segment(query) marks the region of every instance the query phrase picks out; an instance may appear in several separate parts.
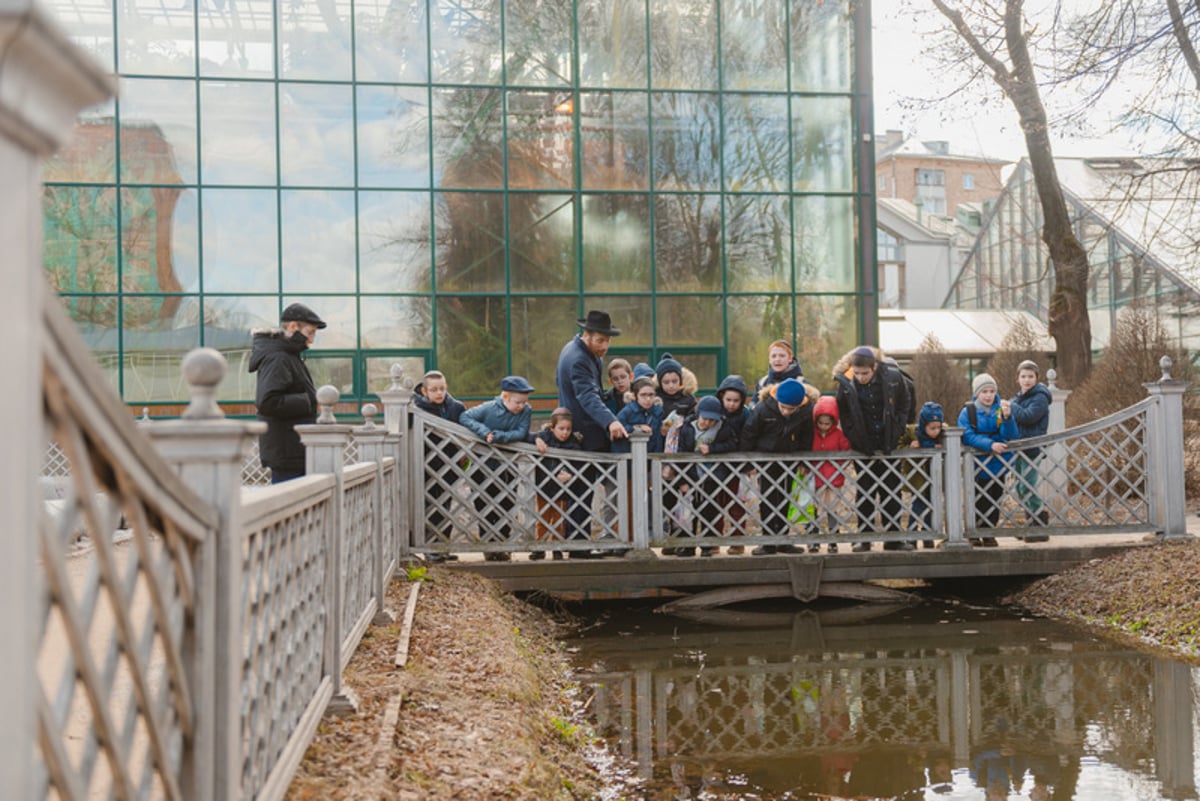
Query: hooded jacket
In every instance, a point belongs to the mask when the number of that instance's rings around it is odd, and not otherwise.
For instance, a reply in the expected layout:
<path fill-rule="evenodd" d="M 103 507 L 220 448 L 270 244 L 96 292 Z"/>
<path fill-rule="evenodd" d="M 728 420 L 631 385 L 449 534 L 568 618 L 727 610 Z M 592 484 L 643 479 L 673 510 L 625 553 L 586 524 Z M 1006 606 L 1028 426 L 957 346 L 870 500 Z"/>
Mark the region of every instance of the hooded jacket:
<path fill-rule="evenodd" d="M 267 423 L 267 431 L 259 437 L 260 462 L 266 467 L 283 472 L 302 474 L 305 470 L 305 449 L 294 429 L 295 425 L 310 424 L 316 421 L 317 406 L 315 386 L 308 370 L 300 355 L 308 347 L 306 339 L 298 331 L 288 338 L 282 329 L 260 329 L 252 332 L 252 345 L 248 372 L 257 373 L 256 398 L 257 418 Z"/>
<path fill-rule="evenodd" d="M 741 433 L 752 411 L 744 404 L 748 393 L 745 381 L 740 375 L 732 374 L 723 379 L 714 395 L 723 402 L 723 396 L 726 391 L 733 391 L 739 393 L 742 399 L 742 405 L 736 412 L 730 413 L 726 412 L 721 428 L 710 449 L 712 453 L 727 453 L 739 450 Z"/>
<path fill-rule="evenodd" d="M 753 410 L 742 431 L 738 450 L 751 452 L 784 453 L 811 450 L 813 439 L 813 406 L 820 393 L 815 387 L 805 383 L 806 398 L 799 408 L 789 416 L 783 416 L 774 394 L 774 387 L 770 388 L 767 395 Z"/>
<path fill-rule="evenodd" d="M 834 368 L 834 379 L 837 386 L 836 398 L 843 430 L 855 450 L 863 454 L 890 453 L 895 449 L 912 415 L 912 400 L 900 372 L 884 362 L 881 354 L 876 351 L 876 370 L 872 380 L 865 385 L 860 384 L 854 379 L 850 360 L 853 350 L 842 357 Z M 865 395 L 876 393 L 881 409 L 881 419 L 868 421 L 865 408 Z"/>
<path fill-rule="evenodd" d="M 926 426 L 934 420 L 945 422 L 944 412 L 940 404 L 930 401 L 923 404 L 917 418 L 917 422 L 908 425 L 900 443 L 900 448 L 911 448 L 915 442 L 919 448 L 941 448 L 945 438 L 944 426 L 936 438 L 927 437 Z M 922 490 L 928 483 L 928 468 L 918 469 L 918 460 L 906 460 L 905 471 L 910 487 L 913 491 Z"/>
<path fill-rule="evenodd" d="M 832 396 L 820 396 L 813 409 L 814 426 L 812 451 L 847 451 L 852 450 L 851 444 L 839 426 L 839 415 L 836 399 Z M 839 488 L 845 484 L 845 473 L 838 469 L 845 461 L 828 460 L 817 464 L 817 479 L 814 485 L 819 488 L 827 483 Z M 823 435 L 816 426 L 816 419 L 824 415 L 832 416 L 835 425 Z"/>
<path fill-rule="evenodd" d="M 1044 435 L 1048 432 L 1049 412 L 1052 396 L 1048 388 L 1041 383 L 1037 383 L 1030 390 L 1018 394 L 1011 401 L 1010 409 L 1012 418 L 1017 424 L 1017 437 L 1021 439 Z M 1035 448 L 1024 452 L 1030 460 L 1040 455 L 1040 449 Z"/>
<path fill-rule="evenodd" d="M 995 442 L 1007 442 L 1017 437 L 1017 426 L 1014 417 L 1002 418 L 1000 402 L 998 398 L 988 409 L 977 409 L 973 416 L 968 408 L 977 404 L 974 400 L 963 407 L 959 414 L 957 424 L 964 429 L 962 436 L 963 443 L 976 450 L 985 453 L 991 453 L 991 445 Z M 976 474 L 976 479 L 997 478 L 1004 475 L 1012 458 L 1012 453 L 992 454 L 982 459 Z"/>

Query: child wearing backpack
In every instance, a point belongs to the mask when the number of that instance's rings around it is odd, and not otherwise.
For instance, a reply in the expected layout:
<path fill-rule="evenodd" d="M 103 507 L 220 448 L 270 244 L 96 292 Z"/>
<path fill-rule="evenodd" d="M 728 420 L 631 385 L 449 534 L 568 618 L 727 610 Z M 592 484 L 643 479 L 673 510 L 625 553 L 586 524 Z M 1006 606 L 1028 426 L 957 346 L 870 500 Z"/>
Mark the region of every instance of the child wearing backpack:
<path fill-rule="evenodd" d="M 980 459 L 975 475 L 975 504 L 977 529 L 994 528 L 998 521 L 1011 455 L 1007 453 L 1007 442 L 1017 437 L 1017 425 L 1011 414 L 1011 407 L 1008 400 L 997 400 L 998 387 L 994 377 L 982 372 L 972 382 L 973 400 L 964 406 L 958 417 L 958 425 L 964 429 L 962 437 L 964 444 L 989 455 Z M 994 537 L 971 538 L 971 545 L 994 547 L 998 544 Z"/>

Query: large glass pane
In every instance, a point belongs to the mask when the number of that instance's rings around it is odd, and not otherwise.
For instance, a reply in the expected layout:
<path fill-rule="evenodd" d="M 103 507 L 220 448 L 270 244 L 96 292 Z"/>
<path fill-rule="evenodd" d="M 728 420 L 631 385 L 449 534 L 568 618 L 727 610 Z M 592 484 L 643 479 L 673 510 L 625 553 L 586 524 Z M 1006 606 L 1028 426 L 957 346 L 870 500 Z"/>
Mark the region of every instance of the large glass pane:
<path fill-rule="evenodd" d="M 201 197 L 204 291 L 209 292 L 278 292 L 278 228 L 276 190 L 229 190 L 205 189 Z"/>
<path fill-rule="evenodd" d="M 791 27 L 791 74 L 793 91 L 851 91 L 852 85 L 854 55 L 853 38 L 854 13 L 864 13 L 855 3 L 790 3 Z"/>
<path fill-rule="evenodd" d="M 853 161 L 853 119 L 850 98 L 810 97 L 792 97 L 793 189 L 800 192 L 825 191 L 850 191 L 854 189 L 852 165 Z"/>
<path fill-rule="evenodd" d="M 788 106 L 786 96 L 725 94 L 723 99 L 724 115 L 724 174 L 725 188 L 730 191 L 787 191 L 788 185 L 789 150 L 788 131 Z"/>
<path fill-rule="evenodd" d="M 654 330 L 653 323 L 654 301 L 650 294 L 618 295 L 613 296 L 595 295 L 585 296 L 583 306 L 585 310 L 596 309 L 609 311 L 614 325 L 623 333 L 613 342 L 621 348 L 627 349 L 643 347 L 648 348 L 653 345 Z"/>
<path fill-rule="evenodd" d="M 508 333 L 506 299 L 502 297 L 466 297 L 440 296 L 437 301 L 437 348 L 438 368 L 447 375 L 448 382 L 458 397 L 492 398 L 499 393 L 499 380 L 508 373 Z"/>
<path fill-rule="evenodd" d="M 644 0 L 578 0 L 577 4 L 580 77 L 581 86 L 598 86 L 610 88 L 645 88 L 647 83 L 646 5 Z"/>
<path fill-rule="evenodd" d="M 576 264 L 574 219 L 575 205 L 573 195 L 559 195 L 523 193 L 513 193 L 508 195 L 510 286 L 512 291 L 547 292 L 575 290 L 578 286 Z"/>
<path fill-rule="evenodd" d="M 425 88 L 359 86 L 358 90 L 357 125 L 359 186 L 384 187 L 423 188 L 429 186 L 429 110 Z"/>
<path fill-rule="evenodd" d="M 94 57 L 105 72 L 115 72 L 115 58 L 113 40 L 113 0 L 90 0 L 84 3 L 77 0 L 49 0 L 46 5 L 62 28 L 71 40 Z"/>
<path fill-rule="evenodd" d="M 721 130 L 719 96 L 715 94 L 653 93 L 652 98 L 652 122 L 654 142 L 654 172 L 656 190 L 720 190 Z"/>
<path fill-rule="evenodd" d="M 201 82 L 201 172 L 203 182 L 209 184 L 276 185 L 276 131 L 274 86 L 266 83 L 226 82 Z"/>
<path fill-rule="evenodd" d="M 652 86 L 658 88 L 691 89 L 715 89 L 718 85 L 718 56 L 717 39 L 718 17 L 716 0 L 673 0 L 673 2 L 650 2 L 650 53 Z"/>
<path fill-rule="evenodd" d="M 87 186 L 47 186 L 43 193 L 43 262 L 47 280 L 54 291 L 64 293 L 116 292 L 118 288 L 117 265 L 118 256 L 117 193 L 113 187 Z"/>
<path fill-rule="evenodd" d="M 503 138 L 502 92 L 498 89 L 460 89 L 435 90 L 433 94 L 433 120 L 432 124 L 435 186 L 450 188 L 502 188 L 504 173 L 502 142 Z"/>
<path fill-rule="evenodd" d="M 378 297 L 364 296 L 360 298 L 361 347 L 365 349 L 424 348 L 433 347 L 432 297 Z"/>
<path fill-rule="evenodd" d="M 570 86 L 572 81 L 572 28 L 574 21 L 574 10 L 569 2 L 545 2 L 541 0 L 507 0 L 504 5 L 505 20 L 504 25 L 506 72 L 506 82 L 511 85 Z"/>
<path fill-rule="evenodd" d="M 430 18 L 431 60 L 434 83 L 492 84 L 499 83 L 502 75 L 502 60 L 501 23 L 503 0 L 480 0 L 467 4 L 459 0 L 430 0 L 432 11 Z"/>
<path fill-rule="evenodd" d="M 128 403 L 163 401 L 186 401 L 190 396 L 180 366 L 183 357 L 192 349 L 199 346 L 198 297 L 187 298 L 190 314 L 162 316 L 155 311 L 166 308 L 162 298 L 143 297 L 124 300 L 122 323 L 122 353 L 121 365 L 124 400 Z M 177 305 L 185 299 L 176 297 L 171 299 Z"/>
<path fill-rule="evenodd" d="M 504 195 L 499 193 L 445 192 L 435 195 L 435 251 L 437 284 L 440 291 L 500 292 L 505 290 L 505 248 Z"/>
<path fill-rule="evenodd" d="M 200 72 L 202 76 L 259 77 L 275 77 L 275 16 L 276 0 L 239 0 L 235 2 L 204 2 L 198 10 L 198 28 L 200 55 Z"/>
<path fill-rule="evenodd" d="M 196 66 L 194 41 L 195 23 L 191 4 L 168 4 L 158 0 L 123 0 L 117 7 L 117 26 L 120 42 L 119 69 L 122 74 L 136 73 L 164 75 L 194 75 Z"/>
<path fill-rule="evenodd" d="M 856 224 L 852 199 L 847 197 L 794 197 L 793 202 L 793 259 L 795 287 L 797 292 L 852 291 L 857 288 L 856 254 Z"/>
<path fill-rule="evenodd" d="M 50 182 L 112 183 L 115 179 L 116 169 L 115 104 L 110 100 L 80 113 L 67 143 L 43 163 L 43 181 Z"/>
<path fill-rule="evenodd" d="M 283 308 L 294 302 L 301 302 L 313 309 L 327 324 L 327 328 L 319 331 L 315 343 L 309 351 L 334 350 L 353 350 L 358 348 L 358 314 L 357 299 L 353 296 L 291 296 L 285 295 L 282 300 Z M 315 381 L 317 377 L 315 370 L 313 374 Z"/>
<path fill-rule="evenodd" d="M 726 339 L 727 358 L 730 372 L 741 374 L 751 387 L 758 378 L 766 373 L 769 366 L 767 358 L 768 344 L 777 339 L 792 340 L 793 325 L 792 298 L 789 294 L 730 296 L 726 301 L 728 328 Z M 807 365 L 802 363 L 802 367 L 808 372 Z"/>
<path fill-rule="evenodd" d="M 656 340 L 660 347 L 669 349 L 676 346 L 719 345 L 723 340 L 722 298 L 717 295 L 699 295 L 669 296 L 659 295 L 656 299 Z M 676 358 L 689 367 L 687 360 L 680 354 L 675 354 Z"/>
<path fill-rule="evenodd" d="M 357 61 L 357 80 L 364 81 L 427 82 L 428 78 L 427 47 L 426 3 L 422 0 L 355 0 L 355 53 Z"/>
<path fill-rule="evenodd" d="M 726 89 L 761 89 L 782 91 L 787 89 L 787 43 L 786 4 L 783 0 L 721 0 L 721 13 L 722 82 Z"/>
<path fill-rule="evenodd" d="M 554 297 L 514 297 L 511 301 L 511 324 L 510 347 L 513 373 L 525 376 L 534 385 L 537 395 L 555 397 L 557 393 L 556 380 L 557 359 L 561 350 L 578 329 L 577 299 L 573 296 Z"/>
<path fill-rule="evenodd" d="M 649 200 L 645 195 L 620 194 L 610 195 L 583 195 L 582 235 L 583 239 L 583 277 L 585 290 L 589 292 L 647 292 L 651 290 L 652 258 Z"/>
<path fill-rule="evenodd" d="M 289 0 L 279 4 L 279 74 L 281 78 L 332 80 L 350 80 L 352 75 L 351 54 L 351 0 Z"/>
<path fill-rule="evenodd" d="M 354 196 L 353 192 L 319 191 L 283 191 L 281 195 L 282 245 L 282 270 L 283 290 L 290 292 L 354 292 L 357 287 L 355 252 L 355 217 Z"/>
<path fill-rule="evenodd" d="M 402 381 L 411 378 L 414 384 L 419 382 L 426 371 L 428 362 L 424 356 L 385 355 L 379 356 L 368 356 L 364 360 L 365 364 L 366 382 L 365 388 L 368 393 L 375 394 L 392 386 L 391 367 L 397 364 L 402 368 Z"/>
<path fill-rule="evenodd" d="M 121 177 L 125 183 L 192 184 L 197 182 L 196 107 L 196 83 L 190 80 L 123 79 L 120 88 L 121 140 Z"/>
<path fill-rule="evenodd" d="M 197 209 L 193 192 L 183 193 L 178 187 L 144 188 L 134 187 L 121 189 L 122 291 L 129 293 L 172 293 L 198 289 L 197 259 L 198 255 L 197 226 Z M 163 316 L 170 316 L 179 303 L 169 297 L 164 303 Z"/>
<path fill-rule="evenodd" d="M 318 352 L 310 352 L 306 362 L 314 383 L 318 387 L 325 385 L 332 385 L 338 390 L 342 399 L 348 400 L 356 396 L 356 392 L 354 378 L 355 374 L 355 360 L 353 356 L 339 353 L 333 354 L 322 354 Z"/>
<path fill-rule="evenodd" d="M 353 186 L 354 181 L 354 121 L 352 88 L 348 85 L 280 84 L 280 161 L 281 183 L 285 185 L 305 185 Z"/>
<path fill-rule="evenodd" d="M 569 92 L 516 91 L 508 93 L 506 130 L 508 185 L 512 188 L 549 189 L 572 188 L 574 184 L 573 99 Z"/>
<path fill-rule="evenodd" d="M 583 187 L 589 189 L 644 190 L 649 188 L 649 133 L 647 95 L 640 92 L 595 92 L 580 94 L 580 129 Z"/>
<path fill-rule="evenodd" d="M 824 392 L 833 391 L 832 369 L 840 357 L 861 343 L 859 329 L 859 301 L 857 295 L 797 296 L 796 306 L 797 358 L 807 378 Z M 760 363 L 765 364 L 765 353 Z"/>
<path fill-rule="evenodd" d="M 218 400 L 248 402 L 253 403 L 255 396 L 255 375 L 248 372 L 251 343 L 251 330 L 279 326 L 279 299 L 277 295 L 263 296 L 242 296 L 232 297 L 207 295 L 203 298 L 204 312 L 203 341 L 205 346 L 216 348 L 227 358 L 228 367 L 217 391 Z"/>
<path fill-rule="evenodd" d="M 74 322 L 83 339 L 114 391 L 119 391 L 120 358 L 118 333 L 119 304 L 117 296 L 65 295 L 58 298 Z"/>
<path fill-rule="evenodd" d="M 790 229 L 791 211 L 788 197 L 780 195 L 757 195 L 743 196 L 731 195 L 725 197 L 725 233 L 724 237 L 726 286 L 731 291 L 755 291 L 786 292 L 791 289 L 791 262 Z"/>
<path fill-rule="evenodd" d="M 360 291 L 375 293 L 400 292 L 429 292 L 431 287 L 430 224 L 430 196 L 424 192 L 360 192 L 358 218 Z"/>
<path fill-rule="evenodd" d="M 720 291 L 722 286 L 721 231 L 721 203 L 719 195 L 656 195 L 654 202 L 655 264 L 656 284 L 659 291 L 676 292 L 691 292 Z"/>

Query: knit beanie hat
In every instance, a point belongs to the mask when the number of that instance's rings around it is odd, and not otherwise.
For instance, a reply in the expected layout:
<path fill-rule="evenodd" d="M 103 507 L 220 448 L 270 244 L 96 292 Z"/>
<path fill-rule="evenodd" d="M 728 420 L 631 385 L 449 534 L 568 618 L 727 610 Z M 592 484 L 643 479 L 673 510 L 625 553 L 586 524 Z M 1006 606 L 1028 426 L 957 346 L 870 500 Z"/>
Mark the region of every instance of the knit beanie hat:
<path fill-rule="evenodd" d="M 979 392 L 985 388 L 990 387 L 994 389 L 998 387 L 997 383 L 993 377 L 986 373 L 981 373 L 975 377 L 972 383 L 972 393 L 973 397 L 978 396 Z"/>
<path fill-rule="evenodd" d="M 634 379 L 653 376 L 656 374 L 654 370 L 647 362 L 640 362 L 633 367 L 633 375 Z"/>
<path fill-rule="evenodd" d="M 665 374 L 672 372 L 677 373 L 682 379 L 682 365 L 677 361 L 668 353 L 664 353 L 661 359 L 658 363 L 655 369 L 655 373 L 659 381 L 660 385 Z"/>
<path fill-rule="evenodd" d="M 1040 376 L 1040 371 L 1038 366 L 1033 360 L 1023 360 L 1018 366 L 1017 370 L 1018 374 L 1022 371 L 1027 370 L 1031 371 L 1036 375 Z"/>
<path fill-rule="evenodd" d="M 802 382 L 794 378 L 789 378 L 778 384 L 775 390 L 775 397 L 778 403 L 784 404 L 790 406 L 798 406 L 802 404 L 808 395 Z"/>
<path fill-rule="evenodd" d="M 697 408 L 697 416 L 704 418 L 718 420 L 723 419 L 723 408 L 721 403 L 716 397 L 710 396 L 705 396 L 698 401 Z"/>

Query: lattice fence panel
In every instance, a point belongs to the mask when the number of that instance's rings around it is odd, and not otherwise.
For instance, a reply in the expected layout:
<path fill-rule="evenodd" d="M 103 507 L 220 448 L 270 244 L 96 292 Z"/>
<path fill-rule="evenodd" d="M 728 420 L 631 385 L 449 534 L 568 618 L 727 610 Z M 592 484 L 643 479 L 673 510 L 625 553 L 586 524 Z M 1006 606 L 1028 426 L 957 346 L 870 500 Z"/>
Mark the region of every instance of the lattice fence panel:
<path fill-rule="evenodd" d="M 343 503 L 343 523 L 342 568 L 344 601 L 342 609 L 342 636 L 349 636 L 372 597 L 372 587 L 374 550 L 375 492 L 374 470 L 359 480 L 347 479 Z"/>
<path fill-rule="evenodd" d="M 243 462 L 242 471 L 242 485 L 247 486 L 262 486 L 269 485 L 271 481 L 271 471 L 260 463 L 259 442 L 255 439 Z"/>

